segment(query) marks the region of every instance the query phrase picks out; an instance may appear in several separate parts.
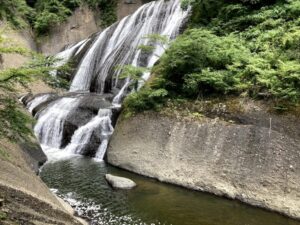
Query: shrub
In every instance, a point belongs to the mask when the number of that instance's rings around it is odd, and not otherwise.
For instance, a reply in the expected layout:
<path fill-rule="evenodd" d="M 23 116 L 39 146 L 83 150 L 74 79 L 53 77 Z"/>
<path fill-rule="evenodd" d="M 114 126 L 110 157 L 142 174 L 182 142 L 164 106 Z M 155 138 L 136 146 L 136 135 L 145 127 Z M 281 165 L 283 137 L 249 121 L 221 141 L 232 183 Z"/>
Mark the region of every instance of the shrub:
<path fill-rule="evenodd" d="M 164 97 L 168 96 L 168 94 L 167 90 L 163 89 L 164 88 L 154 90 L 148 87 L 144 87 L 138 92 L 133 93 L 128 96 L 125 100 L 124 103 L 125 109 L 128 109 L 127 110 L 126 114 L 130 115 L 131 113 L 145 111 L 143 110 L 148 110 L 152 109 L 157 110 L 165 104 L 166 98 Z"/>
<path fill-rule="evenodd" d="M 32 135 L 32 131 L 28 125 L 29 124 L 33 122 L 33 119 L 28 115 L 23 113 L 18 107 L 18 105 L 16 101 L 11 98 L 2 96 L 0 96 L 0 103 L 2 107 L 1 106 L 0 113 L 0 136 L 8 138 L 13 141 L 17 141 L 19 137 L 26 139 L 30 136 Z"/>
<path fill-rule="evenodd" d="M 36 8 L 38 12 L 35 19 L 34 23 L 34 27 L 38 34 L 43 34 L 48 32 L 51 26 L 53 26 L 59 23 L 64 21 L 70 14 L 71 16 L 71 10 L 67 8 L 64 4 L 57 0 L 52 0 L 48 1 L 44 0 L 38 0 L 36 4 Z"/>
<path fill-rule="evenodd" d="M 86 2 L 92 9 L 96 8 L 100 10 L 100 15 L 101 25 L 104 27 L 106 27 L 117 21 L 116 9 L 117 5 L 117 0 L 87 0 Z"/>
<path fill-rule="evenodd" d="M 0 19 L 2 20 L 6 20 L 12 24 L 14 26 L 18 28 L 22 28 L 26 26 L 26 20 L 34 14 L 34 11 L 27 5 L 25 0 L 0 0 L 0 6 L 1 4 L 0 11 Z"/>
<path fill-rule="evenodd" d="M 193 14 L 197 14 L 199 17 L 192 16 L 190 23 L 190 29 L 176 39 L 160 60 L 153 70 L 155 77 L 147 84 L 147 90 L 140 94 L 136 93 L 134 97 L 129 97 L 130 101 L 127 105 L 137 111 L 148 109 L 152 107 L 157 108 L 154 101 L 158 101 L 158 105 L 165 104 L 167 97 L 174 100 L 181 98 L 196 99 L 200 96 L 215 97 L 229 95 L 247 95 L 252 98 L 270 100 L 274 101 L 277 108 L 283 109 L 300 103 L 300 38 L 299 1 L 294 0 L 284 1 L 277 1 L 275 5 L 273 1 L 243 1 L 235 0 L 223 2 L 212 14 L 199 14 L 201 7 L 214 8 L 216 5 L 209 5 L 209 1 L 191 1 L 193 5 Z M 162 89 L 167 92 L 158 99 L 152 99 L 150 94 Z"/>
<path fill-rule="evenodd" d="M 162 58 L 159 65 L 155 69 L 156 73 L 161 75 L 165 80 L 169 80 L 166 84 L 166 88 L 168 91 L 190 96 L 193 95 L 197 96 L 200 92 L 215 91 L 230 92 L 233 80 L 229 78 L 231 73 L 225 70 L 234 63 L 245 61 L 250 53 L 237 38 L 232 37 L 234 36 L 219 37 L 204 29 L 191 29 L 173 43 L 170 48 Z M 204 91 L 203 87 L 206 83 L 207 86 Z"/>
<path fill-rule="evenodd" d="M 62 21 L 63 21 L 64 18 L 59 17 L 57 14 L 51 13 L 47 11 L 41 12 L 43 13 L 38 14 L 36 20 L 34 24 L 34 28 L 37 32 L 39 34 L 43 34 L 49 31 L 50 27 L 55 25 Z"/>

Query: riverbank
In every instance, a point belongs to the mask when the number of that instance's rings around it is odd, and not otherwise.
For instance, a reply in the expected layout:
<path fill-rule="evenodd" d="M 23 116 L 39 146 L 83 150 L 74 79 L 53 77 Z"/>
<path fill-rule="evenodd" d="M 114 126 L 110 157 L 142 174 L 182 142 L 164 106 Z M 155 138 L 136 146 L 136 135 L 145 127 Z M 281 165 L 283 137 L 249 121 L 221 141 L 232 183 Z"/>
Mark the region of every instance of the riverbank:
<path fill-rule="evenodd" d="M 107 156 L 108 162 L 115 166 L 162 181 L 182 186 L 190 189 L 208 192 L 221 196 L 239 200 L 246 203 L 281 213 L 293 218 L 300 219 L 300 200 L 298 194 L 300 190 L 300 158 L 299 154 L 300 134 L 297 117 L 292 115 L 280 115 L 269 112 L 263 104 L 251 100 L 241 99 L 234 104 L 234 111 L 230 111 L 230 105 L 225 102 L 221 104 L 216 103 L 210 106 L 216 114 L 210 113 L 210 117 L 203 114 L 197 114 L 197 119 L 189 117 L 182 117 L 173 112 L 169 116 L 167 112 L 161 113 L 147 112 L 138 114 L 127 119 L 121 117 L 117 124 L 108 149 Z"/>
<path fill-rule="evenodd" d="M 5 140 L 0 140 L 0 199 L 2 199 L 0 207 L 0 211 L 1 215 L 0 220 L 1 224 L 9 224 L 17 222 L 19 223 L 48 224 L 58 223 L 67 224 L 83 224 L 76 219 L 71 212 L 66 209 L 49 190 L 48 188 L 36 174 L 33 169 L 39 164 L 43 163 L 42 161 L 38 162 L 23 149 L 18 144 Z M 30 153 L 38 157 L 44 153 L 39 148 L 35 148 L 35 152 Z"/>
<path fill-rule="evenodd" d="M 6 80 L 4 75 L 2 74 L 0 93 L 0 117 L 1 121 L 0 138 L 0 224 L 71 224 L 82 224 L 59 202 L 55 196 L 37 175 L 39 171 L 40 166 L 46 162 L 47 158 L 33 134 L 32 129 L 34 121 L 32 120 L 30 115 L 20 102 L 18 104 L 18 98 L 29 92 L 33 94 L 39 93 L 44 91 L 51 92 L 55 90 L 49 86 L 41 79 L 32 79 L 34 81 L 26 85 L 26 78 L 20 82 L 10 82 Z M 21 50 L 25 52 L 34 51 L 35 47 L 33 36 L 29 29 L 19 30 L 12 29 L 7 23 L 1 23 L 0 28 L 6 33 L 0 36 L 5 40 L 2 44 L 8 49 L 17 46 L 20 50 L 1 52 L 0 68 L 1 72 L 11 69 L 12 71 L 23 66 L 31 60 L 30 54 L 18 54 Z"/>

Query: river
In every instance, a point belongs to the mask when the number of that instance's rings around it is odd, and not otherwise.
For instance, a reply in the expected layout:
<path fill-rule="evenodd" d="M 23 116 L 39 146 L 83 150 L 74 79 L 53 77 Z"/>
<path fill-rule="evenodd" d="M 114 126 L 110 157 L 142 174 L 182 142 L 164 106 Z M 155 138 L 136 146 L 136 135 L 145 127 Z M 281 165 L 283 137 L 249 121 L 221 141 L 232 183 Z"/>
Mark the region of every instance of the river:
<path fill-rule="evenodd" d="M 62 160 L 49 162 L 42 168 L 41 177 L 44 181 L 57 195 L 61 197 L 75 208 L 77 214 L 92 221 L 91 224 L 99 225 L 103 224 L 108 225 L 172 225 L 282 225 L 300 225 L 300 222 L 285 217 L 275 213 L 249 206 L 239 202 L 204 193 L 189 190 L 179 187 L 163 183 L 113 167 L 104 162 L 100 162 L 90 158 L 79 156 L 73 156 Z M 136 182 L 138 186 L 132 190 L 114 190 L 107 183 L 104 177 L 106 173 L 123 176 L 131 179 Z"/>

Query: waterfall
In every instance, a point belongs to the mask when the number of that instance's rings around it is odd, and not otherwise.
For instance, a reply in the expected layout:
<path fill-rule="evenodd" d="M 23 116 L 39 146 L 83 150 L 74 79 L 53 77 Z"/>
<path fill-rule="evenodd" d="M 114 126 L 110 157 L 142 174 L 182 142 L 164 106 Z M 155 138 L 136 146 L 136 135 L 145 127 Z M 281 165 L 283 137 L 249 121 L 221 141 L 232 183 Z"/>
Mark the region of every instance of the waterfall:
<path fill-rule="evenodd" d="M 72 56 L 76 55 L 84 48 L 86 44 L 89 40 L 90 39 L 86 39 L 86 40 L 81 41 L 78 43 L 72 46 L 71 46 L 63 51 L 58 53 L 53 57 L 57 60 L 54 64 L 53 67 L 55 68 L 59 68 L 59 67 L 64 65 L 65 64 L 70 60 Z M 54 71 L 50 71 L 50 75 L 55 76 L 57 75 L 57 70 L 52 70 Z"/>
<path fill-rule="evenodd" d="M 95 91 L 99 93 L 104 93 L 105 89 L 110 88 L 106 86 L 107 79 L 111 79 L 118 72 L 114 72 L 115 65 L 135 64 L 138 66 L 152 67 L 159 57 L 163 54 L 164 50 L 160 44 L 156 44 L 154 52 L 148 56 L 144 61 L 138 46 L 148 44 L 149 40 L 143 38 L 150 34 L 159 34 L 164 35 L 171 40 L 178 34 L 181 23 L 187 15 L 189 11 L 183 11 L 180 6 L 180 0 L 164 1 L 152 2 L 143 6 L 132 15 L 125 18 L 118 23 L 108 28 L 98 35 L 92 46 L 82 60 L 78 70 L 72 82 L 70 91 Z M 111 85 L 118 86 L 117 82 Z"/>
<path fill-rule="evenodd" d="M 28 103 L 26 107 L 31 114 L 35 108 L 36 107 L 41 104 L 45 102 L 49 99 L 51 95 L 49 94 L 43 94 L 45 95 L 38 96 L 36 97 Z"/>
<path fill-rule="evenodd" d="M 60 148 L 61 146 L 63 135 L 63 127 L 66 119 L 69 114 L 72 110 L 76 108 L 76 107 L 79 102 L 79 98 L 63 98 L 56 101 L 44 110 L 39 116 L 38 121 L 34 129 L 34 131 L 39 140 L 41 144 L 51 147 L 56 148 Z"/>
<path fill-rule="evenodd" d="M 72 77 L 69 93 L 51 103 L 38 114 L 38 121 L 35 127 L 35 133 L 45 148 L 56 148 L 66 152 L 78 154 L 92 155 L 99 159 L 103 159 L 110 137 L 113 132 L 112 120 L 115 119 L 115 114 L 121 106 L 122 100 L 129 92 L 131 82 L 130 78 L 122 79 L 118 77 L 120 71 L 116 70 L 116 66 L 129 65 L 145 67 L 151 68 L 164 52 L 166 47 L 160 43 L 156 43 L 146 38 L 147 35 L 156 34 L 164 35 L 167 39 L 172 40 L 179 34 L 180 29 L 188 15 L 189 11 L 181 10 L 181 0 L 162 0 L 150 2 L 141 7 L 133 14 L 125 18 L 109 27 L 102 32 L 96 34 L 86 39 L 56 55 L 56 58 L 62 59 L 55 66 L 60 66 L 64 64 L 74 57 L 79 63 Z M 153 52 L 146 54 L 139 49 L 139 45 L 149 45 L 153 46 Z M 75 130 L 71 130 L 65 131 L 66 127 L 66 120 L 72 116 L 78 120 L 69 122 Z M 66 140 L 68 134 L 69 142 L 63 150 L 62 140 Z M 38 100 L 43 102 L 45 98 L 36 99 L 36 104 L 28 106 L 30 109 L 36 107 Z M 150 72 L 143 74 L 143 79 L 147 80 L 150 76 Z M 139 88 L 144 84 L 140 81 Z M 85 95 L 85 100 L 79 96 Z M 94 107 L 98 107 L 96 113 Z M 102 96 L 103 100 L 98 100 Z M 79 54 L 81 58 L 77 59 Z"/>
<path fill-rule="evenodd" d="M 104 141 L 105 143 L 109 140 L 108 139 L 113 132 L 113 128 L 111 124 L 111 120 L 112 112 L 110 109 L 100 109 L 97 116 L 95 116 L 92 120 L 75 131 L 74 135 L 72 137 L 70 144 L 67 146 L 65 150 L 71 152 L 69 153 L 83 154 L 84 149 L 89 142 L 93 133 L 98 131 L 96 130 L 100 130 L 100 137 L 102 142 L 100 145 L 99 149 L 96 154 L 96 159 L 98 154 L 102 155 L 103 147 L 102 148 Z"/>
<path fill-rule="evenodd" d="M 128 87 L 129 87 L 130 83 L 131 83 L 129 78 L 126 78 L 126 81 L 124 85 L 119 92 L 114 98 L 112 102 L 114 106 L 115 105 L 117 107 L 119 107 L 122 99 L 125 95 L 125 92 Z"/>

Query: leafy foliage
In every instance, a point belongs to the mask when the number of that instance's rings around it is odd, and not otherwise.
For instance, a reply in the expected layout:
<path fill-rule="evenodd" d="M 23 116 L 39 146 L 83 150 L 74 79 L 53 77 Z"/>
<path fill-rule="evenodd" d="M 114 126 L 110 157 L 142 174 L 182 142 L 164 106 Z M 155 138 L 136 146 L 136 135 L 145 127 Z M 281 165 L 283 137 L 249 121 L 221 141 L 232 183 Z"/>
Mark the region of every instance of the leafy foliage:
<path fill-rule="evenodd" d="M 143 73 L 147 71 L 147 69 L 142 67 L 138 67 L 131 65 L 125 65 L 123 66 L 117 66 L 117 69 L 120 70 L 119 78 L 122 79 L 126 78 L 130 78 L 132 80 L 139 80 L 143 78 L 141 78 L 143 74 Z"/>
<path fill-rule="evenodd" d="M 25 0 L 0 0 L 0 19 L 2 20 L 6 20 L 13 24 L 15 27 L 22 28 L 26 26 L 26 22 L 34 13 L 32 9 L 27 5 Z"/>
<path fill-rule="evenodd" d="M 125 113 L 128 116 L 135 112 L 139 112 L 152 109 L 157 110 L 164 105 L 165 101 L 165 97 L 169 94 L 168 93 L 164 88 L 153 90 L 148 87 L 144 87 L 144 88 L 139 91 L 140 92 L 135 92 L 131 94 L 125 99 L 124 103 Z"/>
<path fill-rule="evenodd" d="M 100 19 L 102 23 L 101 25 L 105 27 L 111 24 L 116 21 L 116 12 L 117 0 L 86 0 L 88 1 L 80 0 L 40 0 L 30 1 L 29 5 L 27 5 L 25 0 L 0 0 L 0 20 L 7 20 L 12 23 L 15 27 L 20 28 L 28 26 L 28 22 L 34 29 L 38 35 L 42 35 L 47 33 L 50 28 L 60 23 L 65 21 L 72 13 L 76 8 L 83 4 L 87 4 L 89 6 L 94 10 L 96 9 L 100 11 Z"/>
<path fill-rule="evenodd" d="M 233 63 L 244 63 L 250 52 L 244 47 L 242 43 L 239 43 L 238 39 L 232 36 L 223 37 L 219 37 L 211 33 L 210 31 L 201 29 L 192 29 L 176 41 L 162 58 L 159 66 L 155 70 L 157 74 L 163 74 L 163 78 L 168 81 L 165 86 L 166 88 L 174 93 L 183 93 L 181 94 L 192 92 L 187 95 L 196 95 L 195 91 L 188 90 L 191 87 L 197 87 L 197 91 L 201 87 L 201 92 L 211 91 L 210 92 L 216 91 L 223 87 L 223 92 L 229 92 L 233 83 L 237 82 L 230 78 L 230 74 L 226 70 L 228 66 L 233 65 Z M 191 78 L 198 78 L 196 83 L 194 83 Z M 214 86 L 211 82 L 219 85 Z M 214 74 L 214 78 L 210 76 Z M 201 85 L 198 87 L 196 84 Z"/>
<path fill-rule="evenodd" d="M 37 13 L 34 23 L 34 27 L 38 34 L 42 34 L 48 32 L 49 28 L 54 25 L 59 23 L 65 21 L 67 17 L 71 15 L 72 13 L 71 9 L 66 6 L 71 6 L 71 8 L 73 8 L 74 4 L 69 4 L 69 1 L 49 0 L 51 1 L 45 0 L 38 0 L 35 5 L 35 6 Z"/>
<path fill-rule="evenodd" d="M 163 104 L 170 98 L 174 99 L 181 98 L 196 99 L 200 97 L 225 96 L 223 95 L 247 96 L 257 99 L 273 100 L 277 106 L 294 105 L 300 103 L 300 23 L 299 17 L 300 13 L 300 4 L 298 0 L 280 1 L 250 1 L 242 0 L 220 1 L 208 0 L 198 1 L 188 0 L 182 2 L 185 9 L 189 3 L 193 5 L 193 14 L 190 20 L 190 28 L 173 42 L 153 70 L 154 77 L 141 92 L 129 97 L 126 101 L 126 105 L 136 111 L 154 108 Z M 158 100 L 149 97 L 158 90 L 165 90 Z"/>
<path fill-rule="evenodd" d="M 116 9 L 117 5 L 117 0 L 86 0 L 87 4 L 92 8 L 98 8 L 100 11 L 100 15 L 101 25 L 104 27 L 106 27 L 117 21 Z"/>
<path fill-rule="evenodd" d="M 0 35 L 0 39 L 1 53 L 13 53 L 22 54 L 26 51 L 26 54 L 31 54 L 33 58 L 32 61 L 22 67 L 18 68 L 13 68 L 5 70 L 0 70 L 0 138 L 7 138 L 13 141 L 18 141 L 21 139 L 25 139 L 29 138 L 32 134 L 30 126 L 29 126 L 33 121 L 31 117 L 23 112 L 23 111 L 19 106 L 14 93 L 14 86 L 18 83 L 26 87 L 27 83 L 35 79 L 40 78 L 47 80 L 49 79 L 49 71 L 53 70 L 52 65 L 56 60 L 52 57 L 46 58 L 38 54 L 35 54 L 24 49 L 23 48 L 21 52 L 19 47 L 12 47 L 12 43 L 6 43 L 9 41 L 5 39 Z"/>
<path fill-rule="evenodd" d="M 117 66 L 116 68 L 119 72 L 118 78 L 121 79 L 129 79 L 130 83 L 131 86 L 136 90 L 138 89 L 138 85 L 140 80 L 143 80 L 142 75 L 149 70 L 143 67 L 137 67 L 130 65 L 125 65 L 123 66 Z"/>
<path fill-rule="evenodd" d="M 19 137 L 26 139 L 30 136 L 32 135 L 32 133 L 31 128 L 27 125 L 32 123 L 33 119 L 28 115 L 23 113 L 23 111 L 19 109 L 17 102 L 11 98 L 3 96 L 0 96 L 0 103 L 2 107 L 0 109 L 0 135 L 1 137 L 5 137 L 13 141 L 17 141 Z"/>
<path fill-rule="evenodd" d="M 162 49 L 166 50 L 166 48 L 170 43 L 170 42 L 167 36 L 158 34 L 157 33 L 153 33 L 145 36 L 142 38 L 147 40 L 147 44 L 143 44 L 139 46 L 138 47 L 139 51 L 140 49 L 142 53 L 147 54 L 154 54 L 158 58 L 160 58 L 160 56 L 156 54 L 155 53 L 156 46 L 159 45 Z"/>

